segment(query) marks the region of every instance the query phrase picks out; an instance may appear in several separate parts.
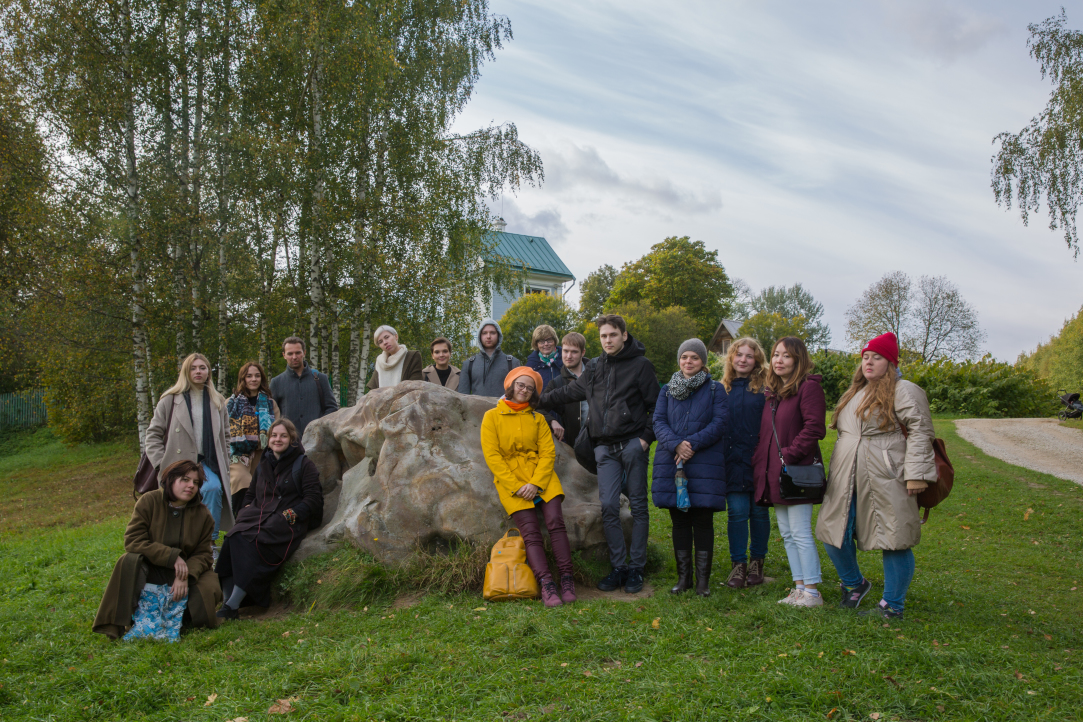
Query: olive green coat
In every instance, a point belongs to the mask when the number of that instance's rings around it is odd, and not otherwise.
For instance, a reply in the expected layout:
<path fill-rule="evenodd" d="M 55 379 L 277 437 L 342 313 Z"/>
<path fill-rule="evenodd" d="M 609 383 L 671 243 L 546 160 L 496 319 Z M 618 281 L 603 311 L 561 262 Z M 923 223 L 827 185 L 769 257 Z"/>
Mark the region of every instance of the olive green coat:
<path fill-rule="evenodd" d="M 164 537 L 168 517 L 171 513 L 163 491 L 158 488 L 143 495 L 137 502 L 124 536 L 125 553 L 116 564 L 93 623 L 93 631 L 117 639 L 132 627 L 132 616 L 146 579 L 145 561 L 156 566 L 172 567 L 179 556 L 185 559 L 189 572 L 189 589 L 187 607 L 193 627 L 218 627 L 219 621 L 215 613 L 223 598 L 218 578 L 213 571 L 211 541 L 214 523 L 199 494 L 187 506 L 184 513 L 182 539 L 180 548 L 166 546 L 159 541 Z"/>
<path fill-rule="evenodd" d="M 816 537 L 823 543 L 841 548 L 846 529 L 852 497 L 856 494 L 855 537 L 858 550 L 903 550 L 918 545 L 922 528 L 916 498 L 907 494 L 907 480 L 920 480 L 935 484 L 937 477 L 933 448 L 934 431 L 926 393 L 910 381 L 899 380 L 896 389 L 894 410 L 899 423 L 907 428 L 908 438 L 897 427 L 885 432 L 878 427 L 879 415 L 873 414 L 866 420 L 858 419 L 856 412 L 865 391 L 859 392 L 838 414 L 838 438 L 830 460 L 828 484 L 816 525 Z"/>

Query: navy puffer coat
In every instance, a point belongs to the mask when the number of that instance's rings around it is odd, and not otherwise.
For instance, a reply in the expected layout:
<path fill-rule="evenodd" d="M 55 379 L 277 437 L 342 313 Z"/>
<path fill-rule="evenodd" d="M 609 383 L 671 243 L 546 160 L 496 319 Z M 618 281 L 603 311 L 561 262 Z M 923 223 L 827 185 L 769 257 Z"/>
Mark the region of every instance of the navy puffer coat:
<path fill-rule="evenodd" d="M 725 439 L 725 456 L 727 476 L 727 492 L 752 492 L 755 487 L 753 473 L 752 458 L 758 442 L 761 421 L 766 398 L 762 390 L 758 393 L 754 393 L 749 390 L 749 380 L 745 378 L 736 378 L 732 382 L 728 398 L 729 419 Z"/>
<path fill-rule="evenodd" d="M 657 508 L 677 508 L 675 477 L 676 469 L 674 457 L 677 446 L 683 441 L 689 441 L 695 454 L 684 466 L 691 505 L 695 508 L 706 508 L 718 511 L 726 509 L 727 476 L 724 449 L 724 439 L 728 422 L 728 407 L 727 394 L 724 387 L 709 379 L 689 397 L 683 400 L 670 398 L 668 384 L 664 387 L 657 400 L 654 415 L 654 431 L 658 442 L 655 453 L 652 480 L 652 500 Z"/>

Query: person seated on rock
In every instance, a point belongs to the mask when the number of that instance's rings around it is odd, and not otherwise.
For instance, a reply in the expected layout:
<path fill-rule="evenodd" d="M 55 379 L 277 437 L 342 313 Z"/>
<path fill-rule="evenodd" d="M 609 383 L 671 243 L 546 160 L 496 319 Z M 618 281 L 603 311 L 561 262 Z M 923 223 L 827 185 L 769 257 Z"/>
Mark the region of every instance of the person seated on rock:
<path fill-rule="evenodd" d="M 264 453 L 235 524 L 225 540 L 216 570 L 221 581 L 225 600 L 216 615 L 224 619 L 238 619 L 241 603 L 267 607 L 271 605 L 270 586 L 274 574 L 299 546 L 310 528 L 321 523 L 323 514 L 323 493 L 317 467 L 305 454 L 294 426 L 287 418 L 273 422 L 269 432 L 268 447 L 272 453 Z"/>
<path fill-rule="evenodd" d="M 576 601 L 571 551 L 562 513 L 563 489 L 554 469 L 556 449 L 547 421 L 534 407 L 538 403 L 542 379 L 534 370 L 521 366 L 510 371 L 504 380 L 505 394 L 484 416 L 481 427 L 481 445 L 502 504 L 519 530 L 526 547 L 527 562 L 538 580 L 545 606 L 552 607 Z M 548 530 L 560 577 L 560 592 L 549 569 L 538 522 L 537 507 L 541 510 Z"/>
<path fill-rule="evenodd" d="M 376 360 L 374 372 L 368 383 L 369 390 L 391 387 L 408 380 L 424 380 L 422 369 L 422 359 L 419 351 L 411 351 L 404 345 L 400 344 L 398 332 L 390 325 L 382 325 L 376 329 L 373 338 L 382 351 Z"/>
<path fill-rule="evenodd" d="M 93 631 L 115 639 L 122 637 L 126 641 L 144 637 L 177 642 L 182 626 L 216 628 L 219 623 L 213 611 L 222 598 L 218 577 L 211 571 L 214 519 L 202 500 L 200 489 L 205 479 L 201 464 L 191 460 L 181 460 L 164 469 L 160 488 L 142 495 L 137 502 L 124 535 L 125 553 L 116 564 L 93 623 Z"/>

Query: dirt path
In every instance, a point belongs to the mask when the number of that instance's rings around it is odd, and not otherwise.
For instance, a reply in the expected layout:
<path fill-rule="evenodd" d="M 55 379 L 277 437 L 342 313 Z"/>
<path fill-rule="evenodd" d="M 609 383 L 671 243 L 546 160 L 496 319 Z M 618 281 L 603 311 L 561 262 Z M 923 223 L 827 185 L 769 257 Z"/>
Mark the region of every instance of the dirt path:
<path fill-rule="evenodd" d="M 1056 419 L 969 419 L 955 421 L 959 435 L 975 445 L 985 453 L 1004 461 L 1036 471 L 1053 475 L 1083 485 L 1083 432 L 1076 429 L 1060 426 Z"/>

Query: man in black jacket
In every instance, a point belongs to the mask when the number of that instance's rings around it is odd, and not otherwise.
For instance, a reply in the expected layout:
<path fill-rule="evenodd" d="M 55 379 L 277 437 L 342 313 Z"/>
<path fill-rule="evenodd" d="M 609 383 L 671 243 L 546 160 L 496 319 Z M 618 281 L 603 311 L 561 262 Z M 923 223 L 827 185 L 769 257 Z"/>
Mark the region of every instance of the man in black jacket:
<path fill-rule="evenodd" d="M 626 592 L 634 593 L 642 590 L 649 522 L 647 495 L 647 468 L 650 444 L 654 441 L 653 414 L 660 388 L 653 366 L 646 357 L 643 344 L 629 335 L 623 318 L 618 315 L 603 315 L 596 320 L 603 352 L 573 383 L 545 390 L 538 406 L 539 410 L 558 409 L 569 403 L 586 400 L 589 408 L 588 428 L 594 448 L 598 469 L 598 482 L 604 532 L 610 552 L 613 570 L 597 585 L 601 591 L 614 591 L 623 586 Z M 631 547 L 627 552 L 620 520 L 620 496 L 625 482 L 633 519 Z"/>

